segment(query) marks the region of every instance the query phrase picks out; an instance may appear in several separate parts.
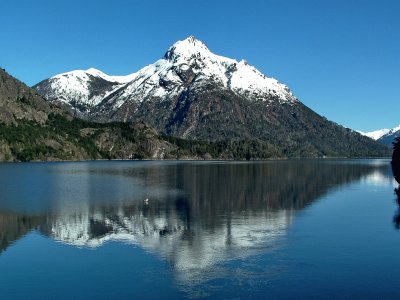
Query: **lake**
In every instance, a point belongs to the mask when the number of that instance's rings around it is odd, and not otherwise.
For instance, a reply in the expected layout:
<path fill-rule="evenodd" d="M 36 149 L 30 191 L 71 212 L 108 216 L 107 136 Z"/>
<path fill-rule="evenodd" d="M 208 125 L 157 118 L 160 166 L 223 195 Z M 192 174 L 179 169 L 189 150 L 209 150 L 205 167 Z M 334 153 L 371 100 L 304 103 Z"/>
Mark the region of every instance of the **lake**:
<path fill-rule="evenodd" d="M 397 185 L 393 178 L 388 159 L 366 160 L 298 160 L 254 162 L 101 161 L 95 162 L 0 164 L 0 295 L 2 299 L 277 299 L 397 299 L 400 280 L 400 215 L 394 189 Z"/>

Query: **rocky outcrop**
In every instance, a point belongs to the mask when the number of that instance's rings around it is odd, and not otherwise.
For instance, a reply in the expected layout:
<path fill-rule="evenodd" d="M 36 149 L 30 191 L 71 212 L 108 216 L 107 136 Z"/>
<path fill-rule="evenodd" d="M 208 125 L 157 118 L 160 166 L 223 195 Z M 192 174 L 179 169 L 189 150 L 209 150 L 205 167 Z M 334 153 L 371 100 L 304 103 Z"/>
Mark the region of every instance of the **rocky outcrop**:
<path fill-rule="evenodd" d="M 44 100 L 38 93 L 8 74 L 4 69 L 0 69 L 0 122 L 7 124 L 16 124 L 18 120 L 30 120 L 42 124 L 46 123 L 47 116 L 52 110 L 50 103 Z"/>

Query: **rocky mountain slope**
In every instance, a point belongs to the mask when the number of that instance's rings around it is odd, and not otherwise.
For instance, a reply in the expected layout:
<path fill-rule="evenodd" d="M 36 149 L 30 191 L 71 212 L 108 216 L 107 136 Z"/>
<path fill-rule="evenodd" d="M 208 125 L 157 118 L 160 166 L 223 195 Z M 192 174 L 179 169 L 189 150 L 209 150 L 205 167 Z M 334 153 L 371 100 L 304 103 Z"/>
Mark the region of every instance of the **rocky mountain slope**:
<path fill-rule="evenodd" d="M 272 78 L 267 77 L 245 61 L 239 61 L 214 54 L 200 41 L 192 37 L 176 43 L 168 49 L 163 58 L 131 75 L 125 76 L 109 76 L 97 70 L 74 71 L 58 75 L 37 84 L 34 88 L 47 99 L 52 102 L 60 102 L 70 106 L 78 116 L 91 120 L 106 122 L 114 121 L 131 122 L 143 121 L 153 127 L 162 134 L 191 139 L 211 141 L 259 141 L 276 150 L 283 157 L 362 156 L 376 156 L 389 155 L 387 149 L 354 131 L 347 129 L 320 116 L 304 105 L 294 96 L 287 86 Z"/>
<path fill-rule="evenodd" d="M 155 129 L 142 122 L 119 122 L 97 123 L 73 117 L 71 113 L 61 101 L 47 102 L 33 90 L 8 74 L 4 70 L 0 70 L 0 161 L 43 161 L 66 160 L 111 159 L 257 159 L 278 158 L 282 157 L 282 153 L 267 143 L 260 141 L 225 141 L 215 142 L 188 140 L 175 137 L 159 135 Z"/>
<path fill-rule="evenodd" d="M 7 124 L 15 124 L 20 120 L 28 120 L 43 124 L 46 122 L 48 114 L 53 110 L 57 109 L 46 101 L 38 93 L 16 79 L 8 74 L 4 69 L 0 69 L 0 122 Z"/>
<path fill-rule="evenodd" d="M 141 122 L 128 124 L 115 122 L 104 124 L 86 121 L 74 118 L 60 106 L 45 100 L 35 91 L 11 76 L 0 68 L 0 161 L 26 161 L 39 160 L 44 161 L 65 160 L 108 159 L 177 158 L 187 157 L 196 158 L 204 152 L 195 150 L 202 144 L 192 146 L 195 151 L 189 152 L 159 136 L 154 129 Z"/>

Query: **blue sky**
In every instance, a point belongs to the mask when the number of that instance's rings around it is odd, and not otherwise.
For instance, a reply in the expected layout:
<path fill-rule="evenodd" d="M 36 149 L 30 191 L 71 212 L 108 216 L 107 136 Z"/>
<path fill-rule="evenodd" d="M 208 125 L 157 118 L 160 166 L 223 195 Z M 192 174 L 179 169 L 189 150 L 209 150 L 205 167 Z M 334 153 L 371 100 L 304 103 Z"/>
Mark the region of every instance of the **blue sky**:
<path fill-rule="evenodd" d="M 46 0 L 15 0 L 0 2 L 0 66 L 19 79 L 30 85 L 56 74 L 76 69 L 97 68 L 111 75 L 123 75 L 132 73 L 160 58 L 171 44 L 192 34 L 205 43 L 214 53 L 240 60 L 245 59 L 265 74 L 287 84 L 302 102 L 320 114 L 331 120 L 350 128 L 368 131 L 381 128 L 391 128 L 400 123 L 400 99 L 398 90 L 400 86 L 400 1 L 379 0 L 373 1 L 363 0 L 252 0 L 240 1 L 232 0 L 194 1 L 172 0 L 168 1 L 80 0 Z"/>

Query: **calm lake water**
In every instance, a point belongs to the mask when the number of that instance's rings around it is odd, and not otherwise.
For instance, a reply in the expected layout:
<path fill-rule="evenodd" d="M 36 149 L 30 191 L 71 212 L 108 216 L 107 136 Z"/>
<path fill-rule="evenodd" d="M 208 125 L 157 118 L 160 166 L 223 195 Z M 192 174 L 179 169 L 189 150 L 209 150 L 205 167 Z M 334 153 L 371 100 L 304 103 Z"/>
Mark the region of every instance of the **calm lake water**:
<path fill-rule="evenodd" d="M 245 162 L 185 162 L 119 161 L 59 163 L 0 164 L 0 295 L 1 299 L 236 299 L 397 299 L 400 280 L 400 235 L 395 220 L 400 219 L 394 189 L 397 185 L 392 176 L 389 160 L 301 160 L 295 161 Z"/>

